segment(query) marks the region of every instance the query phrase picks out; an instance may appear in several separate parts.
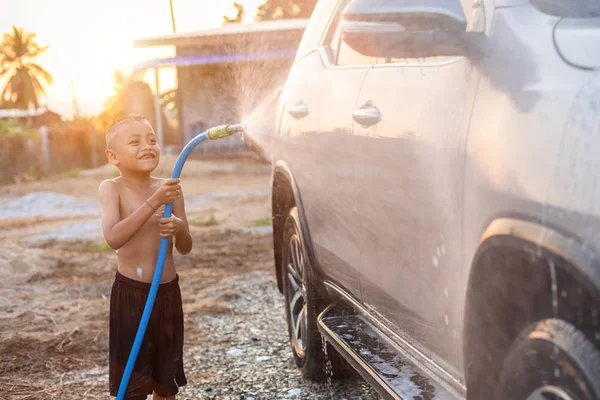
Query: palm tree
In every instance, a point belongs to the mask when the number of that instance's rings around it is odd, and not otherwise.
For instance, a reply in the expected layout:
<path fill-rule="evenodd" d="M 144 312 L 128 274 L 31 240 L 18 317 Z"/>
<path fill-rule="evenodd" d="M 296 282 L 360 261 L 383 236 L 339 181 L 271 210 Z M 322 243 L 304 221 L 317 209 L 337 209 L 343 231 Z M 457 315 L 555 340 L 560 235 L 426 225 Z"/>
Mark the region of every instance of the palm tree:
<path fill-rule="evenodd" d="M 42 83 L 51 84 L 53 80 L 52 75 L 38 64 L 31 61 L 47 50 L 48 46 L 40 46 L 35 41 L 36 34 L 24 32 L 23 28 L 13 26 L 11 33 L 4 34 L 0 43 L 0 78 L 7 77 L 6 83 L 0 95 L 0 106 L 12 108 L 26 109 L 32 106 L 39 107 L 39 100 L 41 95 L 45 95 L 45 90 Z"/>
<path fill-rule="evenodd" d="M 233 17 L 225 16 L 221 17 L 223 18 L 223 24 L 241 23 L 242 22 L 245 15 L 245 10 L 243 5 L 239 3 L 236 2 L 232 4 L 236 11 L 236 15 Z"/>
<path fill-rule="evenodd" d="M 125 91 L 129 81 L 127 74 L 122 70 L 115 70 L 113 73 L 113 78 L 114 82 L 113 86 L 114 94 L 106 100 L 106 108 L 116 110 L 116 112 L 123 113 L 125 112 L 124 107 L 124 101 Z"/>
<path fill-rule="evenodd" d="M 257 13 L 254 19 L 257 21 L 292 18 L 309 18 L 318 0 L 266 0 L 264 4 L 258 7 Z"/>
<path fill-rule="evenodd" d="M 128 77 L 123 70 L 117 70 L 113 72 L 113 78 L 114 82 L 113 86 L 114 94 L 105 100 L 104 105 L 104 109 L 95 119 L 94 125 L 98 131 L 104 132 L 113 121 L 118 118 L 126 115 L 125 102 L 125 92 L 128 81 Z"/>

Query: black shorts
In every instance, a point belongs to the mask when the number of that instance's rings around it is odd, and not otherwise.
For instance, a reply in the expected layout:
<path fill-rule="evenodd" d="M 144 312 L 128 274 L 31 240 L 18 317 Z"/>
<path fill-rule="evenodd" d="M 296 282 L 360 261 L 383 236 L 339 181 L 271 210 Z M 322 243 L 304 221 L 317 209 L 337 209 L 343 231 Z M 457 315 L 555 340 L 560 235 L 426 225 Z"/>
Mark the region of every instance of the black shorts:
<path fill-rule="evenodd" d="M 126 392 L 126 399 L 143 399 L 154 391 L 163 398 L 178 394 L 178 388 L 187 384 L 182 361 L 184 332 L 182 302 L 177 276 L 172 281 L 160 284 L 154 306 L 140 350 Z M 110 395 L 116 396 L 148 295 L 150 284 L 130 279 L 117 272 L 112 288 L 110 304 L 109 363 L 109 379 Z"/>

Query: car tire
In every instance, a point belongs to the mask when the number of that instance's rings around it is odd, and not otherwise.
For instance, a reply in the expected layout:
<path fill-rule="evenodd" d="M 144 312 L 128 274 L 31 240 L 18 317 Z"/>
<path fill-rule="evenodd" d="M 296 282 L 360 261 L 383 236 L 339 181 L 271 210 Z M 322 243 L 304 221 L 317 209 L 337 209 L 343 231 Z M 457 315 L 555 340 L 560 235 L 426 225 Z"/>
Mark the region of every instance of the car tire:
<path fill-rule="evenodd" d="M 600 354 L 593 344 L 578 330 L 572 325 L 564 321 L 556 319 L 548 319 L 529 327 L 514 341 L 504 362 L 495 399 L 534 400 L 550 399 L 563 400 L 600 400 Z"/>
<path fill-rule="evenodd" d="M 318 282 L 308 256 L 297 208 L 293 206 L 286 217 L 283 231 L 281 267 L 285 302 L 285 309 L 288 327 L 288 331 L 294 359 L 304 378 L 315 381 L 321 381 L 327 378 L 328 372 L 331 377 L 344 377 L 347 373 L 344 360 L 339 355 L 329 344 L 325 345 L 318 330 L 317 318 L 323 307 L 322 301 L 319 296 Z"/>

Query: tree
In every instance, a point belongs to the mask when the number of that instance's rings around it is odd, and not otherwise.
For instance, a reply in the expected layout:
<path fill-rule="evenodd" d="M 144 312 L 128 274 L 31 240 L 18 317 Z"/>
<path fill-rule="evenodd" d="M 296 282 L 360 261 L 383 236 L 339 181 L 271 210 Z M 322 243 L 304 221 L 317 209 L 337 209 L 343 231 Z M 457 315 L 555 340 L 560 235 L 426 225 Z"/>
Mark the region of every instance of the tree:
<path fill-rule="evenodd" d="M 98 131 L 104 132 L 113 121 L 121 117 L 126 115 L 124 96 L 128 78 L 124 72 L 120 70 L 116 70 L 113 74 L 114 83 L 113 86 L 114 94 L 107 99 L 104 104 L 104 110 L 96 117 L 94 125 Z"/>
<path fill-rule="evenodd" d="M 114 93 L 113 96 L 109 97 L 106 102 L 106 108 L 114 110 L 119 114 L 125 114 L 124 98 L 125 92 L 128 82 L 128 78 L 124 71 L 120 70 L 116 70 L 113 74 L 114 83 L 113 86 Z"/>
<path fill-rule="evenodd" d="M 266 0 L 266 2 L 258 8 L 255 18 L 256 21 L 280 19 L 299 18 L 309 18 L 318 0 Z"/>
<path fill-rule="evenodd" d="M 235 2 L 233 6 L 236 10 L 236 15 L 232 18 L 231 18 L 227 16 L 223 16 L 223 24 L 240 23 L 241 23 L 245 15 L 245 13 L 244 6 L 239 3 Z"/>
<path fill-rule="evenodd" d="M 114 84 L 113 85 L 114 94 L 105 101 L 104 109 L 94 120 L 94 126 L 97 131 L 104 133 L 114 120 L 129 114 L 135 114 L 143 116 L 147 118 L 152 126 L 156 128 L 157 117 L 155 107 L 155 97 L 150 86 L 145 82 L 141 80 L 142 76 L 140 70 L 130 75 L 126 75 L 122 70 L 118 70 L 113 73 Z M 169 121 L 163 107 L 172 112 L 176 112 L 175 91 L 169 91 L 164 93 L 160 96 L 161 106 L 161 110 L 160 114 L 162 123 L 164 139 L 166 145 L 177 144 L 178 139 L 176 131 Z"/>
<path fill-rule="evenodd" d="M 52 75 L 38 64 L 31 61 L 47 50 L 49 46 L 39 46 L 35 40 L 36 34 L 24 32 L 23 28 L 12 26 L 12 33 L 5 33 L 0 44 L 0 78 L 7 77 L 6 83 L 0 95 L 0 106 L 11 108 L 26 109 L 32 106 L 39 107 L 40 96 L 45 95 L 45 89 L 42 82 L 50 85 L 53 81 Z"/>

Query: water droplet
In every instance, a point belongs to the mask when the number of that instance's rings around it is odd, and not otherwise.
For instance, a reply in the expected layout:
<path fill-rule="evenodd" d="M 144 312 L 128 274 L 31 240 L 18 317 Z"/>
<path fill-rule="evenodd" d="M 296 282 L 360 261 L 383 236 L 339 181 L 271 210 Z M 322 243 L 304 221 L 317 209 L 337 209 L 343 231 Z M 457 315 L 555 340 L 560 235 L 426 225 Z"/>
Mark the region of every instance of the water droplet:
<path fill-rule="evenodd" d="M 567 292 L 568 291 L 565 290 L 561 291 L 561 296 L 564 298 L 568 297 L 567 296 Z"/>
<path fill-rule="evenodd" d="M 432 256 L 432 263 L 435 268 L 439 267 L 438 266 L 438 260 L 436 256 Z"/>
<path fill-rule="evenodd" d="M 557 368 L 556 367 L 554 373 L 555 377 L 560 377 L 560 370 Z"/>
<path fill-rule="evenodd" d="M 324 371 L 326 376 L 327 384 L 330 394 L 330 398 L 334 398 L 333 381 L 333 366 L 329 357 L 327 349 L 327 342 L 325 337 L 321 334 L 322 349 L 325 356 L 326 361 L 324 367 Z"/>
<path fill-rule="evenodd" d="M 449 325 L 449 318 L 447 314 L 444 316 L 445 322 L 446 323 L 444 324 Z"/>
<path fill-rule="evenodd" d="M 449 297 L 449 293 L 447 288 L 444 288 L 444 294 L 447 299 Z"/>
<path fill-rule="evenodd" d="M 552 304 L 554 315 L 555 316 L 557 316 L 558 312 L 557 284 L 556 273 L 556 271 L 554 263 L 552 259 L 551 258 L 548 262 L 551 277 L 552 285 Z"/>

